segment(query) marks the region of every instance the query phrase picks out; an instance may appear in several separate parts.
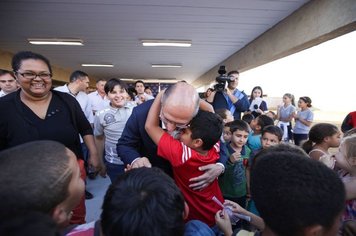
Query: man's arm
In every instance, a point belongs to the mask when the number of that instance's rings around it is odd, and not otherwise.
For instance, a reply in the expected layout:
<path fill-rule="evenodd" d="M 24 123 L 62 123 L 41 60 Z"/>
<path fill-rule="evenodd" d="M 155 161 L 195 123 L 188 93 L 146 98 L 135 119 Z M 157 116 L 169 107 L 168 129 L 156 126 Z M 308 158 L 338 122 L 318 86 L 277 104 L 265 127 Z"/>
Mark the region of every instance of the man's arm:
<path fill-rule="evenodd" d="M 105 137 L 104 135 L 97 135 L 99 136 L 95 136 L 95 142 L 97 149 L 98 155 L 100 160 L 103 160 L 104 149 Z"/>
<path fill-rule="evenodd" d="M 104 158 L 103 160 L 104 149 L 105 137 L 104 135 L 100 135 L 98 136 L 94 136 L 96 148 L 97 148 L 98 156 L 100 163 L 101 161 L 102 168 L 100 172 L 100 175 L 105 177 L 106 175 L 106 167 L 104 163 L 103 162 Z"/>
<path fill-rule="evenodd" d="M 160 107 L 160 102 L 162 94 L 162 92 L 157 95 L 157 96 L 152 105 L 150 109 L 146 120 L 145 127 L 146 131 L 155 144 L 157 145 L 159 141 L 164 133 L 164 131 L 159 125 L 159 116 L 161 105 Z"/>
<path fill-rule="evenodd" d="M 99 157 L 95 144 L 93 135 L 86 135 L 82 137 L 84 142 L 87 147 L 89 151 L 89 161 L 88 159 L 89 164 L 93 166 L 94 167 L 96 171 L 101 171 L 103 167 L 103 164 Z"/>
<path fill-rule="evenodd" d="M 213 93 L 212 91 L 210 95 L 206 100 L 207 102 L 211 104 L 213 103 L 216 92 L 214 89 Z"/>
<path fill-rule="evenodd" d="M 240 92 L 244 95 L 241 99 L 237 99 L 235 96 L 236 100 L 236 101 L 235 103 L 233 99 L 232 101 L 233 103 L 236 108 L 236 111 L 241 112 L 247 111 L 248 110 L 250 106 L 250 101 L 249 103 L 248 97 L 244 92 Z"/>
<path fill-rule="evenodd" d="M 147 157 L 142 157 L 139 151 L 142 146 L 143 146 L 144 138 L 142 133 L 144 129 L 144 124 L 149 109 L 153 101 L 154 100 L 149 100 L 143 104 L 134 108 L 133 111 L 126 124 L 122 134 L 118 141 L 117 146 L 117 151 L 118 155 L 122 160 L 126 166 L 132 164 L 131 168 L 141 167 L 145 166 L 150 168 L 151 164 Z"/>
<path fill-rule="evenodd" d="M 217 163 L 215 164 L 210 164 L 203 166 L 199 167 L 199 171 L 204 171 L 204 174 L 194 178 L 191 178 L 189 181 L 192 183 L 188 186 L 194 190 L 204 189 L 220 175 L 224 172 L 225 168 L 225 165 L 228 157 L 227 156 L 226 150 L 224 146 L 220 146 L 220 157 Z"/>

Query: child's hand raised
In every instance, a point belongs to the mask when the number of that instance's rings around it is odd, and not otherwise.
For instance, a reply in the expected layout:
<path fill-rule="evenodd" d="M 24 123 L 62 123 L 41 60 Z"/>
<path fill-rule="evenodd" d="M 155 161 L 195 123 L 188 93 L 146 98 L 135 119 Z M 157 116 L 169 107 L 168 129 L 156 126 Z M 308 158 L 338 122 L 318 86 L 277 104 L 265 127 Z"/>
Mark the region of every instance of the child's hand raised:
<path fill-rule="evenodd" d="M 236 152 L 232 154 L 231 154 L 230 158 L 229 158 L 232 163 L 234 163 L 238 161 L 242 161 L 241 154 L 240 152 Z"/>

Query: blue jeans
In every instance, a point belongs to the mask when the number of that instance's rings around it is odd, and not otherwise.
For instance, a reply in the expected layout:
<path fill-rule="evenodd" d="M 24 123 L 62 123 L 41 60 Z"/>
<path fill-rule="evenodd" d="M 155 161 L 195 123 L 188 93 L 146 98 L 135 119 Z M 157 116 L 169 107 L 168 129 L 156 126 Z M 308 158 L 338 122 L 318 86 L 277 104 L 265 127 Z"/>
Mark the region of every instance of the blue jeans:
<path fill-rule="evenodd" d="M 124 165 L 113 164 L 109 162 L 104 159 L 105 164 L 106 168 L 107 174 L 109 177 L 111 181 L 112 184 L 120 174 L 124 173 L 124 169 L 125 169 Z"/>
<path fill-rule="evenodd" d="M 188 221 L 185 225 L 185 229 L 184 236 L 214 236 L 216 235 L 212 229 L 206 224 L 201 221 L 197 220 L 190 220 L 192 221 Z"/>

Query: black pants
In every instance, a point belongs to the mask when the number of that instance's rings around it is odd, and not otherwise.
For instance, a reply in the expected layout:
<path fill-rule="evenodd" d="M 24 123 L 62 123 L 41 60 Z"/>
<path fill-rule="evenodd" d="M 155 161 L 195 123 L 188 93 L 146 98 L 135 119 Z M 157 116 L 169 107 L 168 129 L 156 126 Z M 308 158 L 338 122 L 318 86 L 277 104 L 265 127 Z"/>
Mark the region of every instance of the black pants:
<path fill-rule="evenodd" d="M 305 142 L 308 138 L 308 134 L 298 134 L 294 133 L 293 136 L 295 145 L 300 146 L 303 142 L 304 140 Z"/>

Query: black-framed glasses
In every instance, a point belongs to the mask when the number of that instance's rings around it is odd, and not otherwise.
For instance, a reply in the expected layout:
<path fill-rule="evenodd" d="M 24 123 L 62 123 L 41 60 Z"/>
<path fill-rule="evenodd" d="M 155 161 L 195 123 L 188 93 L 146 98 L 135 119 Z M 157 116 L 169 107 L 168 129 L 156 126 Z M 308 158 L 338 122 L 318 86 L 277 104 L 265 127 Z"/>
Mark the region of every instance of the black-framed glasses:
<path fill-rule="evenodd" d="M 50 73 L 40 73 L 38 74 L 34 72 L 24 72 L 22 73 L 18 71 L 16 72 L 21 75 L 24 78 L 29 80 L 34 79 L 37 77 L 42 78 L 40 79 L 48 80 L 52 78 L 52 74 Z"/>

